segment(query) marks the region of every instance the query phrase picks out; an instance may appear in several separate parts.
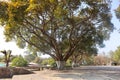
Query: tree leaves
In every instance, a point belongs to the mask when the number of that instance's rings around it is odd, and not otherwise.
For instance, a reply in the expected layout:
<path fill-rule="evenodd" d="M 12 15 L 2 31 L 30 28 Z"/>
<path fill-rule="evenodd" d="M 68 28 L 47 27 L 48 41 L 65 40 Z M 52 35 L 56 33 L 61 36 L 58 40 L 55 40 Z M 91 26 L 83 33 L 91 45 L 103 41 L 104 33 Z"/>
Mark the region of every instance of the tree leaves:
<path fill-rule="evenodd" d="M 8 11 L 7 13 L 8 4 L 5 2 L 0 2 L 0 24 L 2 25 L 6 24 L 5 23 L 8 19 L 8 13 L 7 15 Z"/>
<path fill-rule="evenodd" d="M 112 57 L 111 55 L 113 61 L 120 63 L 120 47 L 119 47 L 112 53 Z"/>
<path fill-rule="evenodd" d="M 120 21 L 120 4 L 119 6 L 115 11 L 117 17 Z"/>
<path fill-rule="evenodd" d="M 17 44 L 21 46 L 21 43 L 23 43 L 22 46 L 27 47 L 32 51 L 40 52 L 51 55 L 55 60 L 60 60 L 65 61 L 77 50 L 91 51 L 95 49 L 97 45 L 101 45 L 105 39 L 107 39 L 110 34 L 114 28 L 111 22 L 111 17 L 109 13 L 110 12 L 109 3 L 105 0 L 107 2 L 105 2 L 101 0 L 73 0 L 26 0 L 14 0 L 11 2 L 7 3 L 8 7 L 3 7 L 4 11 L 4 13 L 6 9 L 8 17 L 7 20 L 4 20 L 0 17 L 5 23 L 6 21 L 5 27 L 5 31 L 6 39 L 11 40 L 16 40 Z"/>

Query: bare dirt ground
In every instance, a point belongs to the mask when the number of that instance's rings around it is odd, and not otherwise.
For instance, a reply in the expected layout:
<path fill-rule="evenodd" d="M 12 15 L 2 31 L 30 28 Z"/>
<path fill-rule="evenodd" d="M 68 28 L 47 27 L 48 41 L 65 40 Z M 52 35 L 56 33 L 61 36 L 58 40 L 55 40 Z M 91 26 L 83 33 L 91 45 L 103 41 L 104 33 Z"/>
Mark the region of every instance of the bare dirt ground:
<path fill-rule="evenodd" d="M 1 80 L 120 80 L 120 68 L 119 66 L 115 67 L 110 67 L 96 66 L 98 67 L 90 66 L 84 67 L 86 66 L 82 67 L 79 67 L 72 70 L 62 70 L 64 71 L 51 70 L 35 71 L 34 74 L 24 75 L 16 75 L 12 77 L 14 78 L 10 79 L 0 79 Z"/>

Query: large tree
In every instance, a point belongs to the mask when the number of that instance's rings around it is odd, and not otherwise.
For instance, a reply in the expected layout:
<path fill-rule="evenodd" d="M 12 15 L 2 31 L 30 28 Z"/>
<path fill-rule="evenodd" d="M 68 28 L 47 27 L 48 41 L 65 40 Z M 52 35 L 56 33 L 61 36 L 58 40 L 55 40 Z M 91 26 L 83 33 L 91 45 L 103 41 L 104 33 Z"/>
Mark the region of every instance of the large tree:
<path fill-rule="evenodd" d="M 108 39 L 109 35 L 113 29 L 113 24 L 111 23 L 110 6 L 110 0 L 10 0 L 10 2 L 0 2 L 0 20 L 2 25 L 4 25 L 5 30 L 4 32 L 6 37 L 6 41 L 8 41 L 15 40 L 17 44 L 18 45 L 23 48 L 27 46 L 29 50 L 39 52 L 50 55 L 57 63 L 59 69 L 62 69 L 65 61 L 75 52 L 78 48 L 82 50 L 86 45 L 92 47 L 97 47 L 98 45 L 102 45 L 104 40 Z"/>

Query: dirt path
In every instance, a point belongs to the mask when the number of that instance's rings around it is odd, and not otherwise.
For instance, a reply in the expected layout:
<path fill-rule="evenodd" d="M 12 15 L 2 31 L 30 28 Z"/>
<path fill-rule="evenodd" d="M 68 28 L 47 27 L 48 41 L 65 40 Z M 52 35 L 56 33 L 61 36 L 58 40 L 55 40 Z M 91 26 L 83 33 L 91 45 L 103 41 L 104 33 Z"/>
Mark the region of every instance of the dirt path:
<path fill-rule="evenodd" d="M 61 72 L 55 71 L 46 71 L 40 72 L 41 75 L 42 73 L 42 77 L 46 79 L 47 80 L 120 80 L 120 71 L 111 71 L 97 70 L 72 70 L 70 71 L 59 71 Z M 39 71 L 38 73 L 39 75 Z"/>
<path fill-rule="evenodd" d="M 12 77 L 14 78 L 10 79 L 0 79 L 1 80 L 120 80 L 120 67 L 78 67 L 80 68 L 76 68 L 73 70 L 66 70 L 62 71 L 48 70 L 39 71 L 35 71 L 34 74 L 24 75 L 16 75 Z"/>

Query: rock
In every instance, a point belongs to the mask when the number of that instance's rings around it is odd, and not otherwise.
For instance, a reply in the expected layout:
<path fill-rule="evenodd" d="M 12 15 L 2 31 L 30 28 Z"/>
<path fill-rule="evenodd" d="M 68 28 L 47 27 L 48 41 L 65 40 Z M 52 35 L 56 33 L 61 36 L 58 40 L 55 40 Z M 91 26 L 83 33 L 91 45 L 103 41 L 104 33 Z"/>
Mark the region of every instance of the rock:
<path fill-rule="evenodd" d="M 0 68 L 0 78 L 11 78 L 13 75 L 10 69 L 8 68 Z"/>
<path fill-rule="evenodd" d="M 2 68 L 4 67 L 0 68 L 0 78 L 12 78 L 13 75 L 28 74 L 34 73 L 30 71 L 23 68 L 4 68 L 6 67 Z"/>
<path fill-rule="evenodd" d="M 24 68 L 18 67 L 20 68 L 13 68 L 12 71 L 14 75 L 25 74 L 31 74 L 32 72 Z"/>

